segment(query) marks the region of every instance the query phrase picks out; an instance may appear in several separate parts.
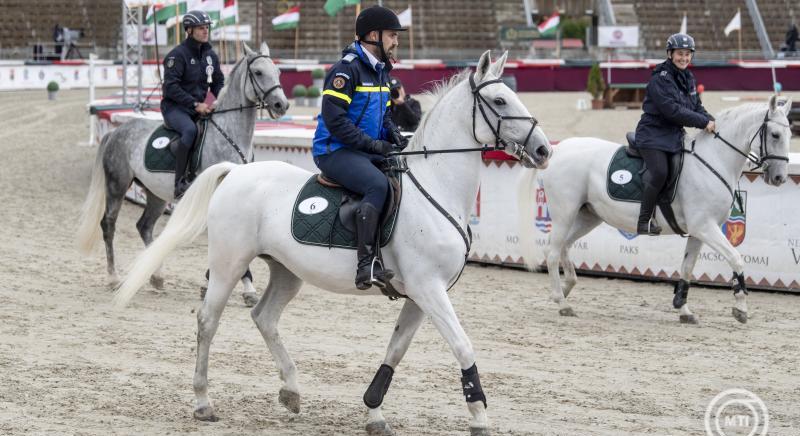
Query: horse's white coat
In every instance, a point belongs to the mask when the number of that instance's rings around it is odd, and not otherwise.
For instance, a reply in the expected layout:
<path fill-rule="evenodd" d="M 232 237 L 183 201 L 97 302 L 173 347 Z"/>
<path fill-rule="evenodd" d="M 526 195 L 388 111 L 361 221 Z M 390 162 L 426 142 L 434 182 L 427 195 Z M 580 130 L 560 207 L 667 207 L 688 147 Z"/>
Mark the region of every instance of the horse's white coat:
<path fill-rule="evenodd" d="M 253 318 L 274 357 L 284 383 L 280 395 L 281 402 L 291 410 L 299 409 L 299 391 L 295 366 L 278 334 L 277 323 L 282 311 L 304 282 L 338 293 L 365 295 L 380 295 L 379 289 L 359 290 L 354 285 L 356 251 L 297 244 L 290 232 L 292 210 L 297 194 L 312 173 L 281 162 L 258 162 L 240 167 L 229 164 L 215 165 L 202 174 L 178 205 L 162 235 L 140 256 L 115 298 L 117 305 L 125 305 L 167 254 L 178 245 L 189 241 L 203 230 L 207 216 L 210 272 L 209 288 L 198 316 L 198 353 L 194 384 L 197 401 L 195 417 L 209 420 L 215 412 L 207 393 L 208 350 L 222 311 L 236 281 L 256 256 L 265 257 L 270 267 L 270 283 L 264 295 L 252 312 Z M 461 368 L 466 370 L 476 363 L 473 348 L 456 315 L 446 292 L 464 266 L 466 247 L 458 231 L 406 178 L 402 202 L 393 237 L 383 251 L 385 264 L 396 272 L 395 287 L 411 298 L 405 302 L 383 363 L 394 367 L 400 362 L 422 320 L 427 316 L 449 344 Z M 496 142 L 494 135 L 479 113 L 474 125 L 479 144 L 473 138 L 472 93 L 463 73 L 437 92 L 442 96 L 424 119 L 408 150 L 461 148 Z M 408 157 L 408 166 L 423 186 L 455 219 L 464 230 L 478 190 L 481 156 L 475 152 Z M 503 114 L 511 116 L 531 116 L 514 93 L 502 83 L 487 85 L 481 92 L 491 103 L 501 96 L 507 103 L 496 107 Z M 549 142 L 538 126 L 525 150 L 543 167 L 550 154 Z M 492 65 L 487 51 L 481 58 L 475 76 L 476 83 L 501 77 L 506 55 Z M 528 121 L 505 122 L 501 136 L 508 141 L 523 143 L 531 127 Z M 470 427 L 479 434 L 487 429 L 488 423 L 483 404 L 473 403 L 468 408 L 472 417 Z M 386 425 L 379 408 L 370 412 L 369 427 Z"/>

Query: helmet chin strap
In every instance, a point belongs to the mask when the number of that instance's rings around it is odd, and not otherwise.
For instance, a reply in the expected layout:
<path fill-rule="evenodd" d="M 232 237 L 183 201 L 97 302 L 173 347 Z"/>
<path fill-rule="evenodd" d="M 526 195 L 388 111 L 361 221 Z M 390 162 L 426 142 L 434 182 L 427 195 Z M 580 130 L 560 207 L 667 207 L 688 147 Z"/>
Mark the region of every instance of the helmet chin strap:
<path fill-rule="evenodd" d="M 386 53 L 382 41 L 382 30 L 378 30 L 378 42 L 365 40 L 359 41 L 363 44 L 367 44 L 379 47 L 380 54 L 380 58 L 381 62 L 388 63 L 389 61 L 388 55 Z"/>

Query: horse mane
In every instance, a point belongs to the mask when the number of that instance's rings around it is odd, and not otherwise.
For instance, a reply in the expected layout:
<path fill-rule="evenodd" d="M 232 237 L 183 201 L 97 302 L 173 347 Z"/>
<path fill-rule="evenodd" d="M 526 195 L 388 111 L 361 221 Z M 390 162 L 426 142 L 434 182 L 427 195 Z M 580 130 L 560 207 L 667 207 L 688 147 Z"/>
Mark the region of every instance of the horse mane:
<path fill-rule="evenodd" d="M 751 122 L 748 118 L 758 119 L 759 123 L 763 118 L 767 105 L 764 103 L 747 103 L 727 108 L 717 113 L 715 122 L 718 126 L 717 130 L 723 126 L 727 126 L 728 123 L 735 122 L 741 126 L 749 126 Z M 700 129 L 691 139 L 687 134 L 687 140 L 693 139 L 698 140 L 706 135 L 713 136 L 713 135 Z M 748 120 L 744 120 L 745 116 Z"/>
<path fill-rule="evenodd" d="M 435 102 L 432 108 L 424 114 L 417 129 L 414 134 L 409 144 L 409 150 L 419 150 L 422 146 L 420 137 L 423 137 L 431 114 L 438 108 L 443 96 L 459 84 L 467 79 L 471 71 L 469 67 L 448 78 L 434 82 L 431 89 L 423 92 L 422 95 L 431 97 Z"/>
<path fill-rule="evenodd" d="M 229 88 L 233 83 L 233 80 L 228 80 L 220 91 L 219 95 L 216 99 L 221 101 L 227 92 Z M 228 75 L 228 78 L 234 78 L 237 70 L 240 66 L 246 57 L 244 56 L 238 60 Z"/>

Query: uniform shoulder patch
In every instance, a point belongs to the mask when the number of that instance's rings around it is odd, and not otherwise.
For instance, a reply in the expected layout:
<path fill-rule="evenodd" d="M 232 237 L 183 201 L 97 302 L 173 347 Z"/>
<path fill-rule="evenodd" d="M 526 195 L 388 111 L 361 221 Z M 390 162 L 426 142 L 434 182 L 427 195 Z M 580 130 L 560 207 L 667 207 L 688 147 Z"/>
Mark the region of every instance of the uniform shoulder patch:
<path fill-rule="evenodd" d="M 346 81 L 344 77 L 340 76 L 336 76 L 332 81 L 332 86 L 336 89 L 342 89 L 345 85 Z"/>
<path fill-rule="evenodd" d="M 357 55 L 352 53 L 349 53 L 342 58 L 342 61 L 345 63 L 350 63 L 357 58 Z"/>
<path fill-rule="evenodd" d="M 171 68 L 174 67 L 175 61 L 175 57 L 168 57 L 166 62 L 166 66 L 167 68 Z"/>

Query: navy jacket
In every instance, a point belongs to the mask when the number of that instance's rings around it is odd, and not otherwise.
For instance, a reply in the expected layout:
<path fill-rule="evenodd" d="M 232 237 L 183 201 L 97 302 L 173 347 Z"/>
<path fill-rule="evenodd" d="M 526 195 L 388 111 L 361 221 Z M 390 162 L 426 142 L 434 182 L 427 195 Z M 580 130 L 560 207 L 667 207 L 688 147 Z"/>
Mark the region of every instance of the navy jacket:
<path fill-rule="evenodd" d="M 353 43 L 343 51 L 343 58 L 330 69 L 326 76 L 322 99 L 322 108 L 314 138 L 312 152 L 313 156 L 327 155 L 344 146 L 356 150 L 367 151 L 368 144 L 376 139 L 386 139 L 389 132 L 395 128 L 390 116 L 389 107 L 391 100 L 388 80 L 391 64 L 387 62 L 382 70 L 378 71 L 372 66 L 363 49 L 358 43 Z"/>
<path fill-rule="evenodd" d="M 190 37 L 170 51 L 164 59 L 164 78 L 162 92 L 161 111 L 166 112 L 171 109 L 178 108 L 192 115 L 196 115 L 194 104 L 204 102 L 209 88 L 216 98 L 224 84 L 224 76 L 220 68 L 218 57 L 209 43 L 201 43 Z M 208 83 L 208 72 L 211 72 L 212 83 Z"/>
<path fill-rule="evenodd" d="M 637 147 L 660 150 L 670 152 L 678 152 L 682 147 L 685 133 L 684 126 L 699 128 L 705 128 L 709 121 L 714 119 L 703 107 L 696 89 L 696 82 L 692 73 L 688 70 L 680 70 L 669 59 L 655 67 L 647 87 L 643 105 L 643 114 L 636 128 L 635 139 Z"/>

